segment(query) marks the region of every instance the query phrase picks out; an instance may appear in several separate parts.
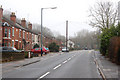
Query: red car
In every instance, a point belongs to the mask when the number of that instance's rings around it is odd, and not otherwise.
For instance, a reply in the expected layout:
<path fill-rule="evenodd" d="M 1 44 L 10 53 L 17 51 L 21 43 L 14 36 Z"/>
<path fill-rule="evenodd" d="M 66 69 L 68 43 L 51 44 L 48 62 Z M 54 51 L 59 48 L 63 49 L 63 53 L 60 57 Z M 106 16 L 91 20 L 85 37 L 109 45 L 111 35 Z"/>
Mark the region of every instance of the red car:
<path fill-rule="evenodd" d="M 33 53 L 40 54 L 41 52 L 41 48 L 34 48 L 36 49 L 31 49 L 32 54 Z M 47 48 L 42 47 L 44 48 L 42 48 L 43 54 L 47 54 L 49 51 L 49 49 Z"/>

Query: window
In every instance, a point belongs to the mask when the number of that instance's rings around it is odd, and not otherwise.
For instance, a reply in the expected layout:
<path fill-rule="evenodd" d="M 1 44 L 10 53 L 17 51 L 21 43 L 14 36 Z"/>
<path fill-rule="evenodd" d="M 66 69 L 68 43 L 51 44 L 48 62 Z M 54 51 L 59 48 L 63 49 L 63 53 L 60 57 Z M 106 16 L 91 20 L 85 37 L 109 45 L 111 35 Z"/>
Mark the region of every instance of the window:
<path fill-rule="evenodd" d="M 31 39 L 31 33 L 29 33 L 29 39 Z"/>
<path fill-rule="evenodd" d="M 25 31 L 23 31 L 23 38 L 25 38 Z"/>
<path fill-rule="evenodd" d="M 9 48 L 11 45 L 10 41 L 8 44 Z"/>
<path fill-rule="evenodd" d="M 32 34 L 32 41 L 34 38 L 34 34 Z"/>
<path fill-rule="evenodd" d="M 19 43 L 19 49 L 21 49 L 21 40 Z"/>
<path fill-rule="evenodd" d="M 9 25 L 6 21 L 5 23 L 4 21 L 3 26 L 9 26 Z"/>
<path fill-rule="evenodd" d="M 21 39 L 21 29 L 19 29 L 19 36 Z"/>
<path fill-rule="evenodd" d="M 12 40 L 12 47 L 14 47 L 14 40 Z"/>
<path fill-rule="evenodd" d="M 7 28 L 5 28 L 5 37 L 7 37 Z"/>
<path fill-rule="evenodd" d="M 16 29 L 16 33 L 18 30 L 19 29 Z"/>
<path fill-rule="evenodd" d="M 8 36 L 10 39 L 11 30 L 9 28 L 9 32 Z"/>
<path fill-rule="evenodd" d="M 12 27 L 12 36 L 14 36 L 14 27 Z"/>
<path fill-rule="evenodd" d="M 4 40 L 4 46 L 8 46 L 8 41 L 6 40 Z"/>
<path fill-rule="evenodd" d="M 27 40 L 28 38 L 28 32 L 27 34 Z"/>

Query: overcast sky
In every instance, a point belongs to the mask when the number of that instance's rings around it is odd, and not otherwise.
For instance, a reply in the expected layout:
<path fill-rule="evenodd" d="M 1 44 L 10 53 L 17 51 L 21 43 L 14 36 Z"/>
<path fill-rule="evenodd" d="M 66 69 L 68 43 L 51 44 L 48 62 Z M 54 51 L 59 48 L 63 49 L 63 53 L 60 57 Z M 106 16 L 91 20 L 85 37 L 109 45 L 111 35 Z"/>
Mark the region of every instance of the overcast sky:
<path fill-rule="evenodd" d="M 65 35 L 65 29 L 66 25 L 65 23 L 67 19 L 69 23 L 69 36 L 74 36 L 76 32 L 77 32 L 83 29 L 87 29 L 91 31 L 96 30 L 87 24 L 90 22 L 88 21 L 89 17 L 88 18 L 89 12 L 88 13 L 90 6 L 93 6 L 97 1 L 101 1 L 99 0 L 0 0 L 0 5 L 2 5 L 4 10 L 8 10 L 12 12 L 15 12 L 17 17 L 20 18 L 27 18 L 25 19 L 33 23 L 37 23 L 42 24 L 40 23 L 41 19 L 41 8 L 53 7 L 57 7 L 57 9 L 44 9 L 43 14 L 43 26 L 45 26 L 49 28 L 53 31 L 55 32 L 59 32 L 60 34 Z M 108 0 L 106 1 L 111 1 L 115 3 L 116 3 L 120 0 Z M 102 0 L 104 1 L 106 0 Z"/>

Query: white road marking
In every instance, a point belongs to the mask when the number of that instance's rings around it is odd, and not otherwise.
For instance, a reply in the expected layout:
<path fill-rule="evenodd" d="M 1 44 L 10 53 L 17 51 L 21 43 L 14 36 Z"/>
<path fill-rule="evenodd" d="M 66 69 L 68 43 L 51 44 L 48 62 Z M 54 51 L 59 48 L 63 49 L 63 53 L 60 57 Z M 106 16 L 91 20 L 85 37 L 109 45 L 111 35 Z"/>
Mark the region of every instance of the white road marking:
<path fill-rule="evenodd" d="M 60 67 L 62 65 L 60 64 L 52 69 L 54 69 L 54 70 Z"/>
<path fill-rule="evenodd" d="M 72 59 L 70 58 L 68 58 L 68 61 Z"/>
<path fill-rule="evenodd" d="M 63 62 L 64 63 L 68 62 L 67 61 L 67 60 Z"/>
<path fill-rule="evenodd" d="M 51 73 L 49 72 L 48 72 L 43 75 L 38 79 L 36 80 L 41 80 L 39 79 L 43 78 L 49 74 Z"/>
<path fill-rule="evenodd" d="M 71 58 L 75 57 L 74 54 Z"/>

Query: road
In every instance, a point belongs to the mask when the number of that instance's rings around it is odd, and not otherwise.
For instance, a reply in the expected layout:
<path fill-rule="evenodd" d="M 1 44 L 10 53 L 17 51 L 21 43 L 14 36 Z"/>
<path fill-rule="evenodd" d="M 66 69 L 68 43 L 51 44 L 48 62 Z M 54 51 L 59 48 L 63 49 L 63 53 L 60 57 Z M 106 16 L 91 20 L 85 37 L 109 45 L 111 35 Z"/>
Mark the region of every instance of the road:
<path fill-rule="evenodd" d="M 35 80 L 37 79 L 39 80 L 43 78 L 101 78 L 97 69 L 96 65 L 94 61 L 94 51 L 92 50 L 81 50 L 79 51 L 67 52 L 54 56 L 53 56 L 49 58 L 49 56 L 43 60 L 39 61 L 39 62 L 24 66 L 21 66 L 14 69 L 14 70 L 3 73 L 3 78 L 11 78 L 16 79 L 21 78 L 26 80 L 27 79 L 31 79 Z"/>

